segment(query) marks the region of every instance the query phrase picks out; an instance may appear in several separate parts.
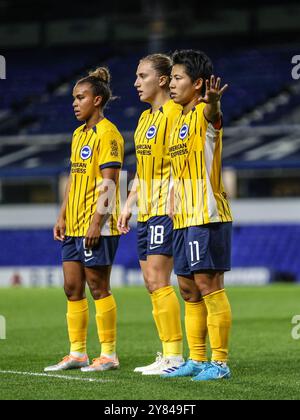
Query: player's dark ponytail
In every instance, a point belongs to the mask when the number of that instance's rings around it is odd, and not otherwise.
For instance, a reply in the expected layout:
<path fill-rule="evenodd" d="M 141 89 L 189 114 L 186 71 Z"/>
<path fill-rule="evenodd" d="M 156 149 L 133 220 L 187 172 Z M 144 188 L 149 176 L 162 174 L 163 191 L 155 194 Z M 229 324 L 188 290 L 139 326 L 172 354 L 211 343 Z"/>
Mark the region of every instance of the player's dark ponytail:
<path fill-rule="evenodd" d="M 90 72 L 88 76 L 79 80 L 76 84 L 88 83 L 91 85 L 93 92 L 95 96 L 102 96 L 101 108 L 104 108 L 109 101 L 113 99 L 112 92 L 110 86 L 110 82 L 111 78 L 110 73 L 108 68 L 104 67 L 100 67 L 95 70 Z"/>

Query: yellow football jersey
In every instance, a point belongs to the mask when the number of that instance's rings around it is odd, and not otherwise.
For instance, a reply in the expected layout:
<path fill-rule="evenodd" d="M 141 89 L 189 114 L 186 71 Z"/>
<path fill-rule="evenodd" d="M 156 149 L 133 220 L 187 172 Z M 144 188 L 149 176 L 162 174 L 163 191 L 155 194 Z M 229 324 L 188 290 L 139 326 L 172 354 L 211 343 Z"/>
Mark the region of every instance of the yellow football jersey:
<path fill-rule="evenodd" d="M 223 130 L 218 130 L 214 128 L 212 124 L 207 121 L 204 115 L 205 104 L 198 105 L 186 115 L 182 114 L 175 126 L 170 138 L 170 152 L 174 182 L 175 206 L 174 229 L 178 229 L 211 223 L 232 221 L 232 215 L 222 181 L 222 138 Z"/>
<path fill-rule="evenodd" d="M 105 118 L 93 128 L 88 131 L 84 131 L 85 124 L 74 131 L 72 142 L 71 169 L 72 181 L 66 211 L 66 235 L 77 237 L 85 236 L 88 230 L 93 217 L 96 211 L 97 202 L 99 197 L 99 186 L 103 179 L 101 175 L 101 169 L 112 167 L 121 168 L 123 163 L 124 147 L 124 140 L 115 125 Z M 120 213 L 120 198 L 119 181 L 116 187 L 116 196 L 115 205 L 110 215 L 105 217 L 105 221 L 101 231 L 101 236 L 115 236 L 120 234 L 117 228 L 117 220 Z"/>
<path fill-rule="evenodd" d="M 140 118 L 135 134 L 135 142 L 137 165 L 137 176 L 139 181 L 138 188 L 138 206 L 139 208 L 138 221 L 145 222 L 150 218 L 154 216 L 163 216 L 167 214 L 168 210 L 168 198 L 170 189 L 171 173 L 171 165 L 169 151 L 169 139 L 171 131 L 183 108 L 171 100 L 166 103 L 157 111 L 153 113 L 151 109 L 144 111 Z"/>

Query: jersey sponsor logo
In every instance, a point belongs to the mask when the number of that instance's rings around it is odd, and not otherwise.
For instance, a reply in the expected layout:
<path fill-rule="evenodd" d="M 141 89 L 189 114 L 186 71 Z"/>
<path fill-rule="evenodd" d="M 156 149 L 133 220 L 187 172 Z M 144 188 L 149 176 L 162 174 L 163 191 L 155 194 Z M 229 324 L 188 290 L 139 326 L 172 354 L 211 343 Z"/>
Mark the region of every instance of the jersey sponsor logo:
<path fill-rule="evenodd" d="M 150 156 L 152 153 L 152 146 L 148 144 L 144 144 L 140 145 L 137 145 L 136 148 L 136 153 L 140 155 L 146 155 Z"/>
<path fill-rule="evenodd" d="M 179 133 L 179 137 L 182 141 L 183 140 L 187 137 L 189 130 L 189 126 L 186 124 L 184 124 L 181 128 Z"/>
<path fill-rule="evenodd" d="M 78 173 L 81 174 L 86 174 L 87 170 L 87 163 L 72 163 L 72 167 L 71 168 L 72 174 Z"/>
<path fill-rule="evenodd" d="M 181 144 L 181 143 L 178 144 L 169 148 L 169 150 L 171 158 L 173 158 L 177 156 L 188 154 L 188 149 L 186 143 Z"/>
<path fill-rule="evenodd" d="M 83 146 L 80 152 L 80 155 L 81 159 L 85 160 L 89 159 L 92 155 L 92 150 L 90 146 Z"/>
<path fill-rule="evenodd" d="M 152 125 L 148 130 L 146 134 L 146 138 L 149 140 L 153 139 L 156 135 L 157 131 L 157 127 L 154 125 Z"/>

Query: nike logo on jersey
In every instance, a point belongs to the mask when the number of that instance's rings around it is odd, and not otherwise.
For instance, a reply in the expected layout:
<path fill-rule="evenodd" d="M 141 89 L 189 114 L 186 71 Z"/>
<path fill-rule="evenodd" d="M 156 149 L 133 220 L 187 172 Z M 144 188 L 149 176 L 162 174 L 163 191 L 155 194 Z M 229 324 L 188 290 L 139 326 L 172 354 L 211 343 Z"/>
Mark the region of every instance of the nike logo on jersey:
<path fill-rule="evenodd" d="M 152 247 L 154 246 L 150 246 L 150 250 L 153 250 L 161 247 L 163 245 L 160 245 L 156 246 Z"/>

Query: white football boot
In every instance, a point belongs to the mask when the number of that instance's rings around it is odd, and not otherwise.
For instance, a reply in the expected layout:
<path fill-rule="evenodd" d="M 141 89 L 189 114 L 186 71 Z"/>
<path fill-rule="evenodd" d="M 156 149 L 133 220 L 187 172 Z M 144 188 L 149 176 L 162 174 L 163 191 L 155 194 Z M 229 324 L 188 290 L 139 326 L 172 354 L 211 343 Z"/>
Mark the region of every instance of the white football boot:
<path fill-rule="evenodd" d="M 143 374 L 144 375 L 159 375 L 163 374 L 166 369 L 169 369 L 173 367 L 177 367 L 183 363 L 184 363 L 184 359 L 182 357 L 178 357 L 166 358 L 160 353 L 157 353 L 157 357 L 155 362 L 147 366 L 141 367 L 137 367 L 134 371 L 134 372 L 138 372 Z"/>
<path fill-rule="evenodd" d="M 85 357 L 80 358 L 70 355 L 68 355 L 62 359 L 62 361 L 55 365 L 44 368 L 44 372 L 52 372 L 68 370 L 75 369 L 81 369 L 81 368 L 89 366 L 89 361 L 88 356 L 83 356 Z"/>
<path fill-rule="evenodd" d="M 138 367 L 134 369 L 134 372 L 139 373 L 143 373 L 144 371 L 151 370 L 155 369 L 161 362 L 163 358 L 163 357 L 162 353 L 158 352 L 157 355 L 155 362 L 149 365 L 141 367 Z"/>

